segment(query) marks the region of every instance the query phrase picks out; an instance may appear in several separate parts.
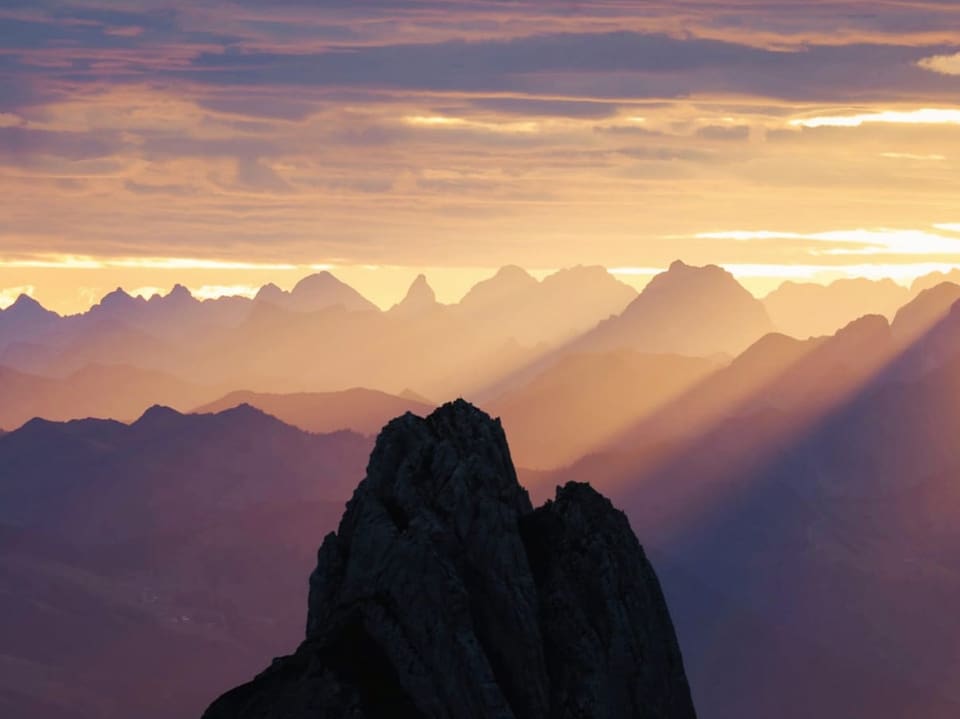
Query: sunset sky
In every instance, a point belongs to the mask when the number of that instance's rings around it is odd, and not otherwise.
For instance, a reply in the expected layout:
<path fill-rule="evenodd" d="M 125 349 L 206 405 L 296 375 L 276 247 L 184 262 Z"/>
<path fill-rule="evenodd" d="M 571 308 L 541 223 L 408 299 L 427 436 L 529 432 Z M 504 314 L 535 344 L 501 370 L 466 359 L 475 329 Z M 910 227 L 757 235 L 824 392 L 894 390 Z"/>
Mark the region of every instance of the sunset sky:
<path fill-rule="evenodd" d="M 325 1 L 65 2 L 4 0 L 0 19 L 0 307 L 25 290 L 58 311 L 78 311 L 116 285 L 144 292 L 182 282 L 204 296 L 246 291 L 271 280 L 287 287 L 317 267 L 328 268 L 383 306 L 397 300 L 412 277 L 423 269 L 448 302 L 498 265 L 512 263 L 542 272 L 576 264 L 603 264 L 637 285 L 674 260 L 721 263 L 759 291 L 783 279 L 825 279 L 839 275 L 890 276 L 901 281 L 960 262 L 960 4 L 956 0 L 842 1 L 709 0 L 554 2 L 373 2 Z"/>

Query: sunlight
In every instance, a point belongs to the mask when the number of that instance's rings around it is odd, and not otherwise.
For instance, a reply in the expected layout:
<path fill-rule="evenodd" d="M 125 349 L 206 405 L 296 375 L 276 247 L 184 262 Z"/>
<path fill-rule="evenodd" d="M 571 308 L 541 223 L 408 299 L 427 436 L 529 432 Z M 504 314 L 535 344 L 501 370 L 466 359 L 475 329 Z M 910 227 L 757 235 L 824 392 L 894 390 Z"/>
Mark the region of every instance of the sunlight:
<path fill-rule="evenodd" d="M 193 287 L 189 288 L 193 296 L 200 300 L 208 300 L 217 299 L 223 297 L 243 297 L 252 298 L 256 295 L 260 288 L 258 286 L 249 284 L 238 284 L 234 285 L 203 285 L 195 288 Z"/>
<path fill-rule="evenodd" d="M 495 123 L 448 116 L 408 116 L 403 119 L 407 124 L 420 127 L 430 127 L 446 129 L 463 129 L 499 133 L 513 133 L 526 134 L 535 133 L 540 130 L 540 126 L 537 122 L 529 121 Z"/>
<path fill-rule="evenodd" d="M 960 254 L 960 239 L 941 235 L 924 230 L 879 228 L 875 229 L 836 230 L 808 233 L 770 231 L 766 230 L 752 231 L 741 230 L 699 233 L 695 237 L 699 239 L 722 239 L 746 242 L 772 240 L 797 240 L 856 245 L 862 245 L 856 248 L 842 247 L 812 252 L 812 254 L 835 255 L 866 255 L 892 253 L 911 255 Z"/>
<path fill-rule="evenodd" d="M 838 127 L 855 128 L 867 124 L 879 123 L 888 124 L 943 124 L 956 125 L 960 124 L 960 109 L 942 109 L 926 108 L 917 110 L 903 111 L 886 111 L 853 115 L 826 116 L 794 119 L 789 122 L 790 126 L 807 128 Z"/>

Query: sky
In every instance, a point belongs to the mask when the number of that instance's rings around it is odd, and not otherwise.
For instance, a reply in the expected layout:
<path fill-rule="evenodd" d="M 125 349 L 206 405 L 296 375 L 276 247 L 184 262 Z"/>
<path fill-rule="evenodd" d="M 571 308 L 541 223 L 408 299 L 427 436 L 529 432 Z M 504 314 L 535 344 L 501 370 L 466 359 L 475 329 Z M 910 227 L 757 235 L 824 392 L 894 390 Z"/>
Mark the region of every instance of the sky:
<path fill-rule="evenodd" d="M 146 294 L 182 282 L 203 296 L 251 292 L 269 280 L 286 287 L 317 268 L 328 268 L 385 307 L 400 298 L 407 283 L 423 270 L 447 302 L 502 264 L 518 264 L 540 273 L 577 264 L 601 264 L 638 286 L 673 260 L 722 264 L 756 289 L 787 279 L 824 281 L 837 276 L 890 276 L 900 281 L 960 263 L 960 4 L 954 0 L 598 0 L 582 3 L 498 1 L 197 0 L 193 2 L 4 0 L 0 7 L 0 307 L 26 291 L 60 312 L 79 311 L 117 285 Z"/>

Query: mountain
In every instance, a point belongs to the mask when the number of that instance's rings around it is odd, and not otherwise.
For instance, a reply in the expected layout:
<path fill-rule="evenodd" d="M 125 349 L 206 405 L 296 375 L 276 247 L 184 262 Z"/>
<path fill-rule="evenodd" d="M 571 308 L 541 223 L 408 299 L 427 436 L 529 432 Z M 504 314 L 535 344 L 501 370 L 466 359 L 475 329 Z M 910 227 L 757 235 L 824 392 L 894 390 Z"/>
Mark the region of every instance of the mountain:
<path fill-rule="evenodd" d="M 408 317 L 420 315 L 440 309 L 441 305 L 437 302 L 435 292 L 429 284 L 425 275 L 421 274 L 415 278 L 403 300 L 391 308 L 390 312 Z"/>
<path fill-rule="evenodd" d="M 376 306 L 351 287 L 338 279 L 327 270 L 304 277 L 298 282 L 290 292 L 286 292 L 271 284 L 261 289 L 255 299 L 256 302 L 268 302 L 289 310 L 300 312 L 315 312 L 334 307 L 341 307 L 348 311 L 379 311 Z"/>
<path fill-rule="evenodd" d="M 955 284 L 960 284 L 960 269 L 954 269 L 948 272 L 934 272 L 919 278 L 911 285 L 911 292 L 915 295 L 944 283 L 949 282 Z"/>
<path fill-rule="evenodd" d="M 260 392 L 331 391 L 358 385 L 395 393 L 412 386 L 430 396 L 445 397 L 482 388 L 594 326 L 599 320 L 621 311 L 637 293 L 600 267 L 577 267 L 555 273 L 539 282 L 520 268 L 508 267 L 474 287 L 458 305 L 439 305 L 424 276 L 414 281 L 405 300 L 388 312 L 380 312 L 361 295 L 326 271 L 303 278 L 290 292 L 265 284 L 253 301 L 239 296 L 200 301 L 178 284 L 169 293 L 144 299 L 117 289 L 84 314 L 61 318 L 52 315 L 36 331 L 3 333 L 3 317 L 22 312 L 28 300 L 0 315 L 0 363 L 23 372 L 62 378 L 90 364 L 124 364 L 174 375 L 196 384 L 244 387 Z"/>
<path fill-rule="evenodd" d="M 799 340 L 776 333 L 764 336 L 726 366 L 720 368 L 688 391 L 654 411 L 645 415 L 607 444 L 621 449 L 646 446 L 657 441 L 670 442 L 690 439 L 733 416 L 788 412 L 794 427 L 782 427 L 772 422 L 765 428 L 765 438 L 772 433 L 802 431 L 804 425 L 867 384 L 893 360 L 899 349 L 888 321 L 882 316 L 866 316 L 853 322 L 832 336 Z"/>
<path fill-rule="evenodd" d="M 897 312 L 892 325 L 894 333 L 905 345 L 918 339 L 949 314 L 951 307 L 960 300 L 960 285 L 949 282 L 945 282 L 919 292 L 913 300 L 905 305 Z"/>
<path fill-rule="evenodd" d="M 960 428 L 960 342 L 947 343 L 946 335 L 960 336 L 954 312 L 932 330 L 937 337 L 937 363 L 914 362 L 913 352 L 931 357 L 923 344 L 904 349 L 883 317 L 863 317 L 833 337 L 802 341 L 773 334 L 628 435 L 619 444 L 536 481 L 544 488 L 585 476 L 625 508 L 635 526 L 644 526 L 645 542 L 659 571 L 683 647 L 696 702 L 717 717 L 774 716 L 797 719 L 813 716 L 920 716 L 942 719 L 958 715 L 960 696 L 952 677 L 957 667 L 960 624 L 951 608 L 960 594 L 960 536 L 955 521 L 960 453 L 955 437 Z M 734 661 L 719 648 L 736 640 L 739 653 Z M 909 359 L 912 373 L 890 371 Z"/>
<path fill-rule="evenodd" d="M 813 336 L 829 335 L 860 317 L 869 314 L 882 315 L 892 319 L 897 310 L 910 300 L 911 294 L 909 290 L 889 279 L 876 281 L 858 278 L 838 280 L 830 284 L 786 282 L 763 299 L 763 304 L 778 331 L 801 339 Z"/>
<path fill-rule="evenodd" d="M 762 304 L 737 282 L 731 274 L 716 266 L 694 267 L 677 260 L 664 272 L 656 276 L 619 316 L 609 318 L 574 344 L 575 348 L 597 351 L 621 348 L 629 348 L 648 353 L 668 353 L 692 356 L 707 356 L 719 353 L 735 355 L 765 334 L 773 330 L 773 326 Z"/>
<path fill-rule="evenodd" d="M 563 466 L 604 445 L 628 427 L 674 400 L 718 369 L 719 364 L 713 360 L 672 355 L 650 355 L 628 350 L 618 350 L 607 353 L 574 353 L 563 355 L 529 381 L 489 401 L 490 411 L 501 418 L 511 440 L 512 453 L 518 464 L 526 469 L 543 469 Z"/>
<path fill-rule="evenodd" d="M 25 294 L 21 294 L 14 303 L 5 309 L 0 310 L 0 352 L 16 341 L 26 341 L 45 334 L 51 330 L 57 323 L 61 319 L 59 315 L 44 308 L 33 298 Z"/>
<path fill-rule="evenodd" d="M 39 417 L 50 420 L 65 420 L 92 417 L 128 420 L 137 417 L 152 405 L 162 402 L 184 410 L 216 394 L 216 390 L 194 385 L 164 373 L 122 365 L 89 365 L 61 379 L 28 374 L 0 366 L 0 396 L 4 397 L 0 409 L 0 427 L 13 430 L 32 418 Z"/>
<path fill-rule="evenodd" d="M 366 435 L 375 435 L 391 418 L 408 412 L 427 413 L 433 408 L 425 403 L 373 390 L 356 388 L 339 392 L 317 393 L 269 394 L 244 391 L 233 392 L 209 404 L 196 408 L 195 413 L 219 412 L 241 404 L 251 405 L 289 424 L 310 432 L 324 433 L 347 430 Z"/>
<path fill-rule="evenodd" d="M 500 269 L 494 276 L 475 285 L 455 307 L 457 320 L 469 328 L 476 328 L 484 337 L 495 332 L 502 340 L 511 338 L 528 346 L 542 344 L 556 346 L 591 328 L 600 320 L 622 311 L 636 296 L 636 291 L 618 280 L 604 268 L 579 266 L 558 271 L 539 282 L 523 269 L 515 266 L 507 266 Z"/>
<path fill-rule="evenodd" d="M 356 490 L 337 531 L 324 539 L 311 577 L 305 640 L 293 655 L 276 660 L 253 681 L 221 696 L 206 712 L 205 719 L 459 716 L 464 717 L 694 717 L 694 711 L 671 621 L 655 575 L 624 515 L 587 485 L 572 483 L 558 490 L 555 500 L 534 511 L 516 477 L 501 425 L 463 401 L 445 405 L 425 419 L 408 414 L 390 423 L 379 436 L 364 480 Z"/>
<path fill-rule="evenodd" d="M 0 684 L 0 707 L 4 716 L 83 719 L 167 719 L 172 716 L 199 716 L 214 687 L 226 689 L 250 675 L 267 656 L 278 654 L 302 633 L 300 590 L 323 532 L 334 525 L 357 478 L 362 476 L 372 441 L 346 431 L 323 436 L 304 433 L 247 406 L 214 415 L 195 416 L 156 406 L 130 425 L 96 419 L 61 423 L 36 420 L 0 437 Z"/>

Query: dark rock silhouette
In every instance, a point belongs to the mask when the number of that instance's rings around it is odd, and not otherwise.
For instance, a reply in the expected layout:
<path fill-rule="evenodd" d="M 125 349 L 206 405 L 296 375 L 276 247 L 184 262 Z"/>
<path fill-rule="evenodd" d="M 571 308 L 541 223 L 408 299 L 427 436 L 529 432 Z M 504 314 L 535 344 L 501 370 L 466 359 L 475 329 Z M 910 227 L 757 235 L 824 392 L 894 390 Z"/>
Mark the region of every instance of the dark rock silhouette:
<path fill-rule="evenodd" d="M 694 711 L 671 621 L 657 580 L 625 516 L 587 485 L 572 483 L 558 489 L 556 500 L 534 511 L 525 490 L 518 484 L 501 424 L 462 400 L 440 407 L 425 420 L 409 413 L 389 423 L 378 438 L 364 481 L 358 486 L 336 533 L 325 537 L 310 584 L 306 638 L 294 654 L 277 660 L 257 678 L 219 698 L 204 715 L 206 719 L 329 717 L 438 717 L 489 718 L 694 717 Z"/>

